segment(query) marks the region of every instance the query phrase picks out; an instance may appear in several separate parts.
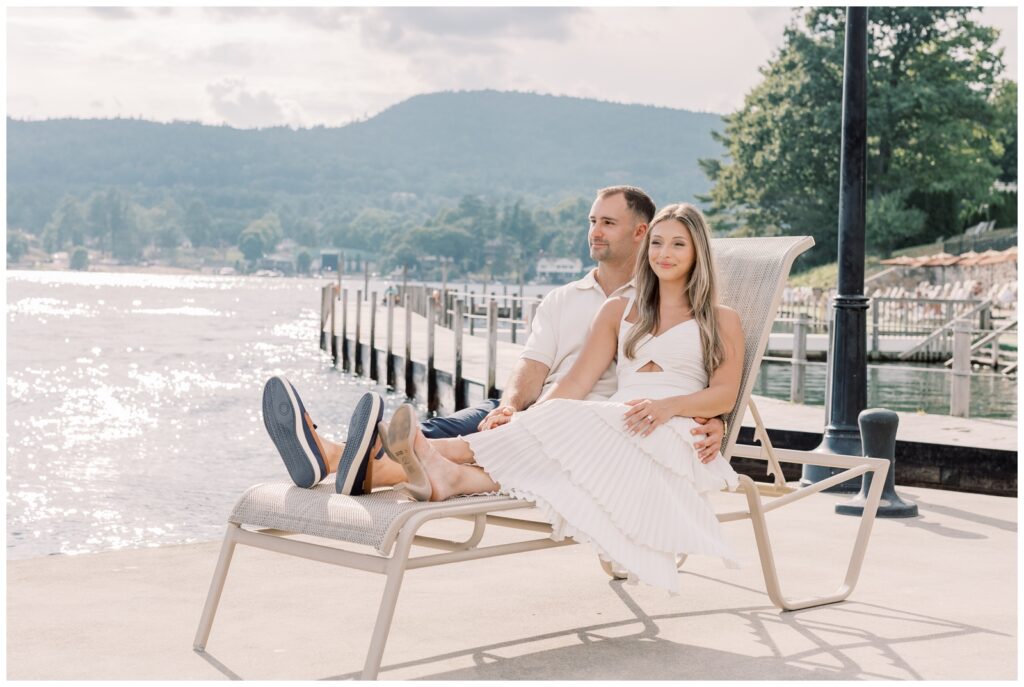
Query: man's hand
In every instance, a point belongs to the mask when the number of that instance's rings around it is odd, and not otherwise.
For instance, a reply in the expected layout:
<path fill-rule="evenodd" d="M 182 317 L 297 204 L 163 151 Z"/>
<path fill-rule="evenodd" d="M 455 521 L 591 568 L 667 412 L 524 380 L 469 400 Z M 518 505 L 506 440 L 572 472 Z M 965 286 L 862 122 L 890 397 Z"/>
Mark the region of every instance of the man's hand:
<path fill-rule="evenodd" d="M 695 442 L 694 446 L 698 453 L 698 458 L 704 463 L 709 462 L 715 458 L 720 451 L 724 435 L 724 423 L 719 417 L 711 418 L 694 417 L 693 419 L 702 426 L 690 430 L 692 435 L 705 435 L 701 441 Z"/>
<path fill-rule="evenodd" d="M 509 405 L 500 405 L 488 413 L 478 426 L 478 431 L 484 431 L 498 427 L 509 422 L 516 411 L 515 408 Z"/>

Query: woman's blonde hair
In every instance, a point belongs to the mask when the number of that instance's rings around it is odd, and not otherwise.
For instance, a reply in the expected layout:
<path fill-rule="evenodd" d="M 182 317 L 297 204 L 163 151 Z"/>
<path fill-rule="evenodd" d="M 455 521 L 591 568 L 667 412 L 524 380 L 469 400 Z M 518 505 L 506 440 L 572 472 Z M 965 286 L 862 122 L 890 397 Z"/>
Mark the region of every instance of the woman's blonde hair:
<path fill-rule="evenodd" d="M 662 221 L 671 220 L 679 221 L 689 230 L 695 254 L 695 260 L 685 287 L 694 318 L 698 324 L 702 346 L 704 368 L 709 378 L 721 363 L 724 355 L 724 348 L 718 331 L 716 306 L 718 302 L 714 262 L 710 247 L 710 232 L 703 214 L 693 204 L 679 203 L 664 207 L 652 220 L 637 259 L 635 274 L 637 296 L 636 300 L 639 316 L 638 320 L 629 331 L 624 346 L 624 354 L 633 360 L 641 339 L 648 335 L 653 335 L 660 325 L 660 294 L 659 281 L 650 264 L 649 249 L 652 234 L 655 226 Z"/>

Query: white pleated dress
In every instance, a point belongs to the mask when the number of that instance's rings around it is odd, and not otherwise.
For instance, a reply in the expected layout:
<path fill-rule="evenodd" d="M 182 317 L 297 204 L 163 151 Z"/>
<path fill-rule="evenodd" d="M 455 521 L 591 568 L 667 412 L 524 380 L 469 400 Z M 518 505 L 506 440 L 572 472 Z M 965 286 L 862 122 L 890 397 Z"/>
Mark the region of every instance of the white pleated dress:
<path fill-rule="evenodd" d="M 707 498 L 708 493 L 738 486 L 737 475 L 721 454 L 707 464 L 700 463 L 692 444 L 700 438 L 689 433 L 697 424 L 690 418 L 675 417 L 646 436 L 627 434 L 624 418 L 627 400 L 685 395 L 707 388 L 708 379 L 703 367 L 699 330 L 695 320 L 687 320 L 655 337 L 649 335 L 638 347 L 635 360 L 624 356 L 623 343 L 631 324 L 622 320 L 619 333 L 617 377 L 619 390 L 606 402 L 557 399 L 546 401 L 514 415 L 512 421 L 496 429 L 462 437 L 472 446 L 476 460 L 509 496 L 535 502 L 545 520 L 552 524 L 555 541 L 567 537 L 592 544 L 603 558 L 629 573 L 631 578 L 678 593 L 677 554 L 700 554 L 721 557 L 729 567 L 736 567 L 736 559 Z M 659 372 L 636 371 L 652 360 L 663 370 Z"/>

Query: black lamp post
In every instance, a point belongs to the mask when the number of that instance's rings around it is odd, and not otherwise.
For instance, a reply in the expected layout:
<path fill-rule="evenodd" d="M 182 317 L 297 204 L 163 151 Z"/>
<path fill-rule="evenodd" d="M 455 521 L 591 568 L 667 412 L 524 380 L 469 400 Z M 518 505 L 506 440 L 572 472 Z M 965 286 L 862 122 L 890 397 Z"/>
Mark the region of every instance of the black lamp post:
<path fill-rule="evenodd" d="M 829 355 L 831 381 L 829 391 L 829 413 L 821 445 L 815 450 L 846 455 L 863 455 L 857 416 L 867 405 L 866 370 L 866 315 L 870 300 L 864 295 L 867 106 L 867 7 L 847 7 L 843 91 L 841 161 L 838 245 L 838 292 L 833 301 L 834 311 L 832 345 Z M 803 468 L 801 484 L 818 482 L 842 470 L 808 465 Z M 827 491 L 858 491 L 860 479 L 854 479 L 831 488 Z"/>

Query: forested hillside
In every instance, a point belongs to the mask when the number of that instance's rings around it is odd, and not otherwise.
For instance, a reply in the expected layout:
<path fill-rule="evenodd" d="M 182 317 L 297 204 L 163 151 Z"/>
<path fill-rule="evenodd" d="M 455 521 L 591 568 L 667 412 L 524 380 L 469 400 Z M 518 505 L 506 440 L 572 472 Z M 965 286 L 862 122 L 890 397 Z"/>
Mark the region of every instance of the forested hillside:
<path fill-rule="evenodd" d="M 147 245 L 171 245 L 186 238 L 195 245 L 239 245 L 248 226 L 262 221 L 264 245 L 286 236 L 310 248 L 337 246 L 393 254 L 397 228 L 416 229 L 469 196 L 498 214 L 554 212 L 603 186 L 629 182 L 646 188 L 659 203 L 693 199 L 711 187 L 696 160 L 721 153 L 710 132 L 722 125 L 719 115 L 555 96 L 485 91 L 422 95 L 406 100 L 370 119 L 338 128 L 240 130 L 192 123 L 165 124 L 135 120 L 92 120 L 8 121 L 8 227 L 46 237 L 49 250 L 90 241 L 124 259 L 140 255 Z M 586 214 L 571 219 L 574 232 L 583 228 Z M 539 235 L 556 226 L 539 226 Z M 273 246 L 252 247 L 268 253 Z"/>

